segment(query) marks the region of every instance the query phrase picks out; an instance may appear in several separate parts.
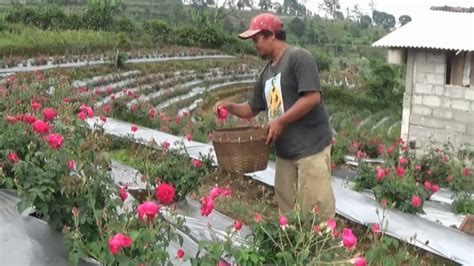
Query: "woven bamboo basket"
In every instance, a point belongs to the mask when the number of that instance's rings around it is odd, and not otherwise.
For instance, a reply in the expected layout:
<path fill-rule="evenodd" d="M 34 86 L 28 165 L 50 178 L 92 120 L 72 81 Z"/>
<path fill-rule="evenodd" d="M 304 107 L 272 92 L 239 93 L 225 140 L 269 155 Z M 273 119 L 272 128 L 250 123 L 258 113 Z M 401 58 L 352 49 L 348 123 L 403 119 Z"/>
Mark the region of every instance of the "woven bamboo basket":
<path fill-rule="evenodd" d="M 270 146 L 265 144 L 268 132 L 268 127 L 236 127 L 216 130 L 212 134 L 212 141 L 217 158 L 218 164 L 221 169 L 226 172 L 242 174 L 243 173 L 249 173 L 265 169 L 267 168 L 270 149 Z"/>

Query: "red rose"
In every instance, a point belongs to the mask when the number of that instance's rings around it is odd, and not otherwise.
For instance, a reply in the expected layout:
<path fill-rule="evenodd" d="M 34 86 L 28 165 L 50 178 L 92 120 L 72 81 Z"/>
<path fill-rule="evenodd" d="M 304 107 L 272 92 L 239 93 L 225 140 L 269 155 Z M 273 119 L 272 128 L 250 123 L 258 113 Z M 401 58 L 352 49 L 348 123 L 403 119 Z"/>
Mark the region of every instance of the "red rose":
<path fill-rule="evenodd" d="M 175 190 L 173 186 L 169 184 L 165 183 L 162 183 L 157 186 L 155 196 L 158 201 L 163 204 L 168 205 L 172 203 L 175 196 Z"/>

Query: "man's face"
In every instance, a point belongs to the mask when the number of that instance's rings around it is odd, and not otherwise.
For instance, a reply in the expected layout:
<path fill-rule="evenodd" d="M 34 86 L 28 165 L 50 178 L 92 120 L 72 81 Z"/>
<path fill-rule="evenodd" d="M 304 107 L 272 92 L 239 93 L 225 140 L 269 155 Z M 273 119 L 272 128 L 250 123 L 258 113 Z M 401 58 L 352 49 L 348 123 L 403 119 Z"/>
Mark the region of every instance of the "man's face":
<path fill-rule="evenodd" d="M 255 47 L 258 53 L 263 59 L 267 59 L 271 55 L 272 47 L 272 40 L 274 39 L 274 35 L 273 35 L 266 38 L 261 34 L 259 33 L 252 37 L 252 39 Z"/>

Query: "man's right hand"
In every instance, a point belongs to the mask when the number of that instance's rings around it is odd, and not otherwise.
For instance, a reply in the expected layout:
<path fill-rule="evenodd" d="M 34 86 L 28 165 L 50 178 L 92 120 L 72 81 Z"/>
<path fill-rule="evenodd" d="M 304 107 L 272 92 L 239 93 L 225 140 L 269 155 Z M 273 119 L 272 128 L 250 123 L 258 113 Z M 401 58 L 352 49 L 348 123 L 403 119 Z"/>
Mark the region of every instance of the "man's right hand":
<path fill-rule="evenodd" d="M 233 103 L 229 101 L 219 101 L 214 105 L 213 110 L 213 111 L 217 116 L 218 112 L 218 107 L 220 106 L 224 108 L 228 111 L 230 112 L 230 105 Z"/>

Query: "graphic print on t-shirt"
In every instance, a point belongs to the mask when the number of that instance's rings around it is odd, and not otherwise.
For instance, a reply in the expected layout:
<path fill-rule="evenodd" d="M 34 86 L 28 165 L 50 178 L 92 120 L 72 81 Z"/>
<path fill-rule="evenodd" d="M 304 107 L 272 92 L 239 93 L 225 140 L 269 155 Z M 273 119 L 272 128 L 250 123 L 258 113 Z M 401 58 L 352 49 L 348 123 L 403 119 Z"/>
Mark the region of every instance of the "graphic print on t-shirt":
<path fill-rule="evenodd" d="M 284 112 L 283 100 L 282 96 L 281 85 L 281 73 L 265 81 L 265 96 L 267 104 L 268 116 L 268 120 L 271 121 L 281 116 Z"/>

